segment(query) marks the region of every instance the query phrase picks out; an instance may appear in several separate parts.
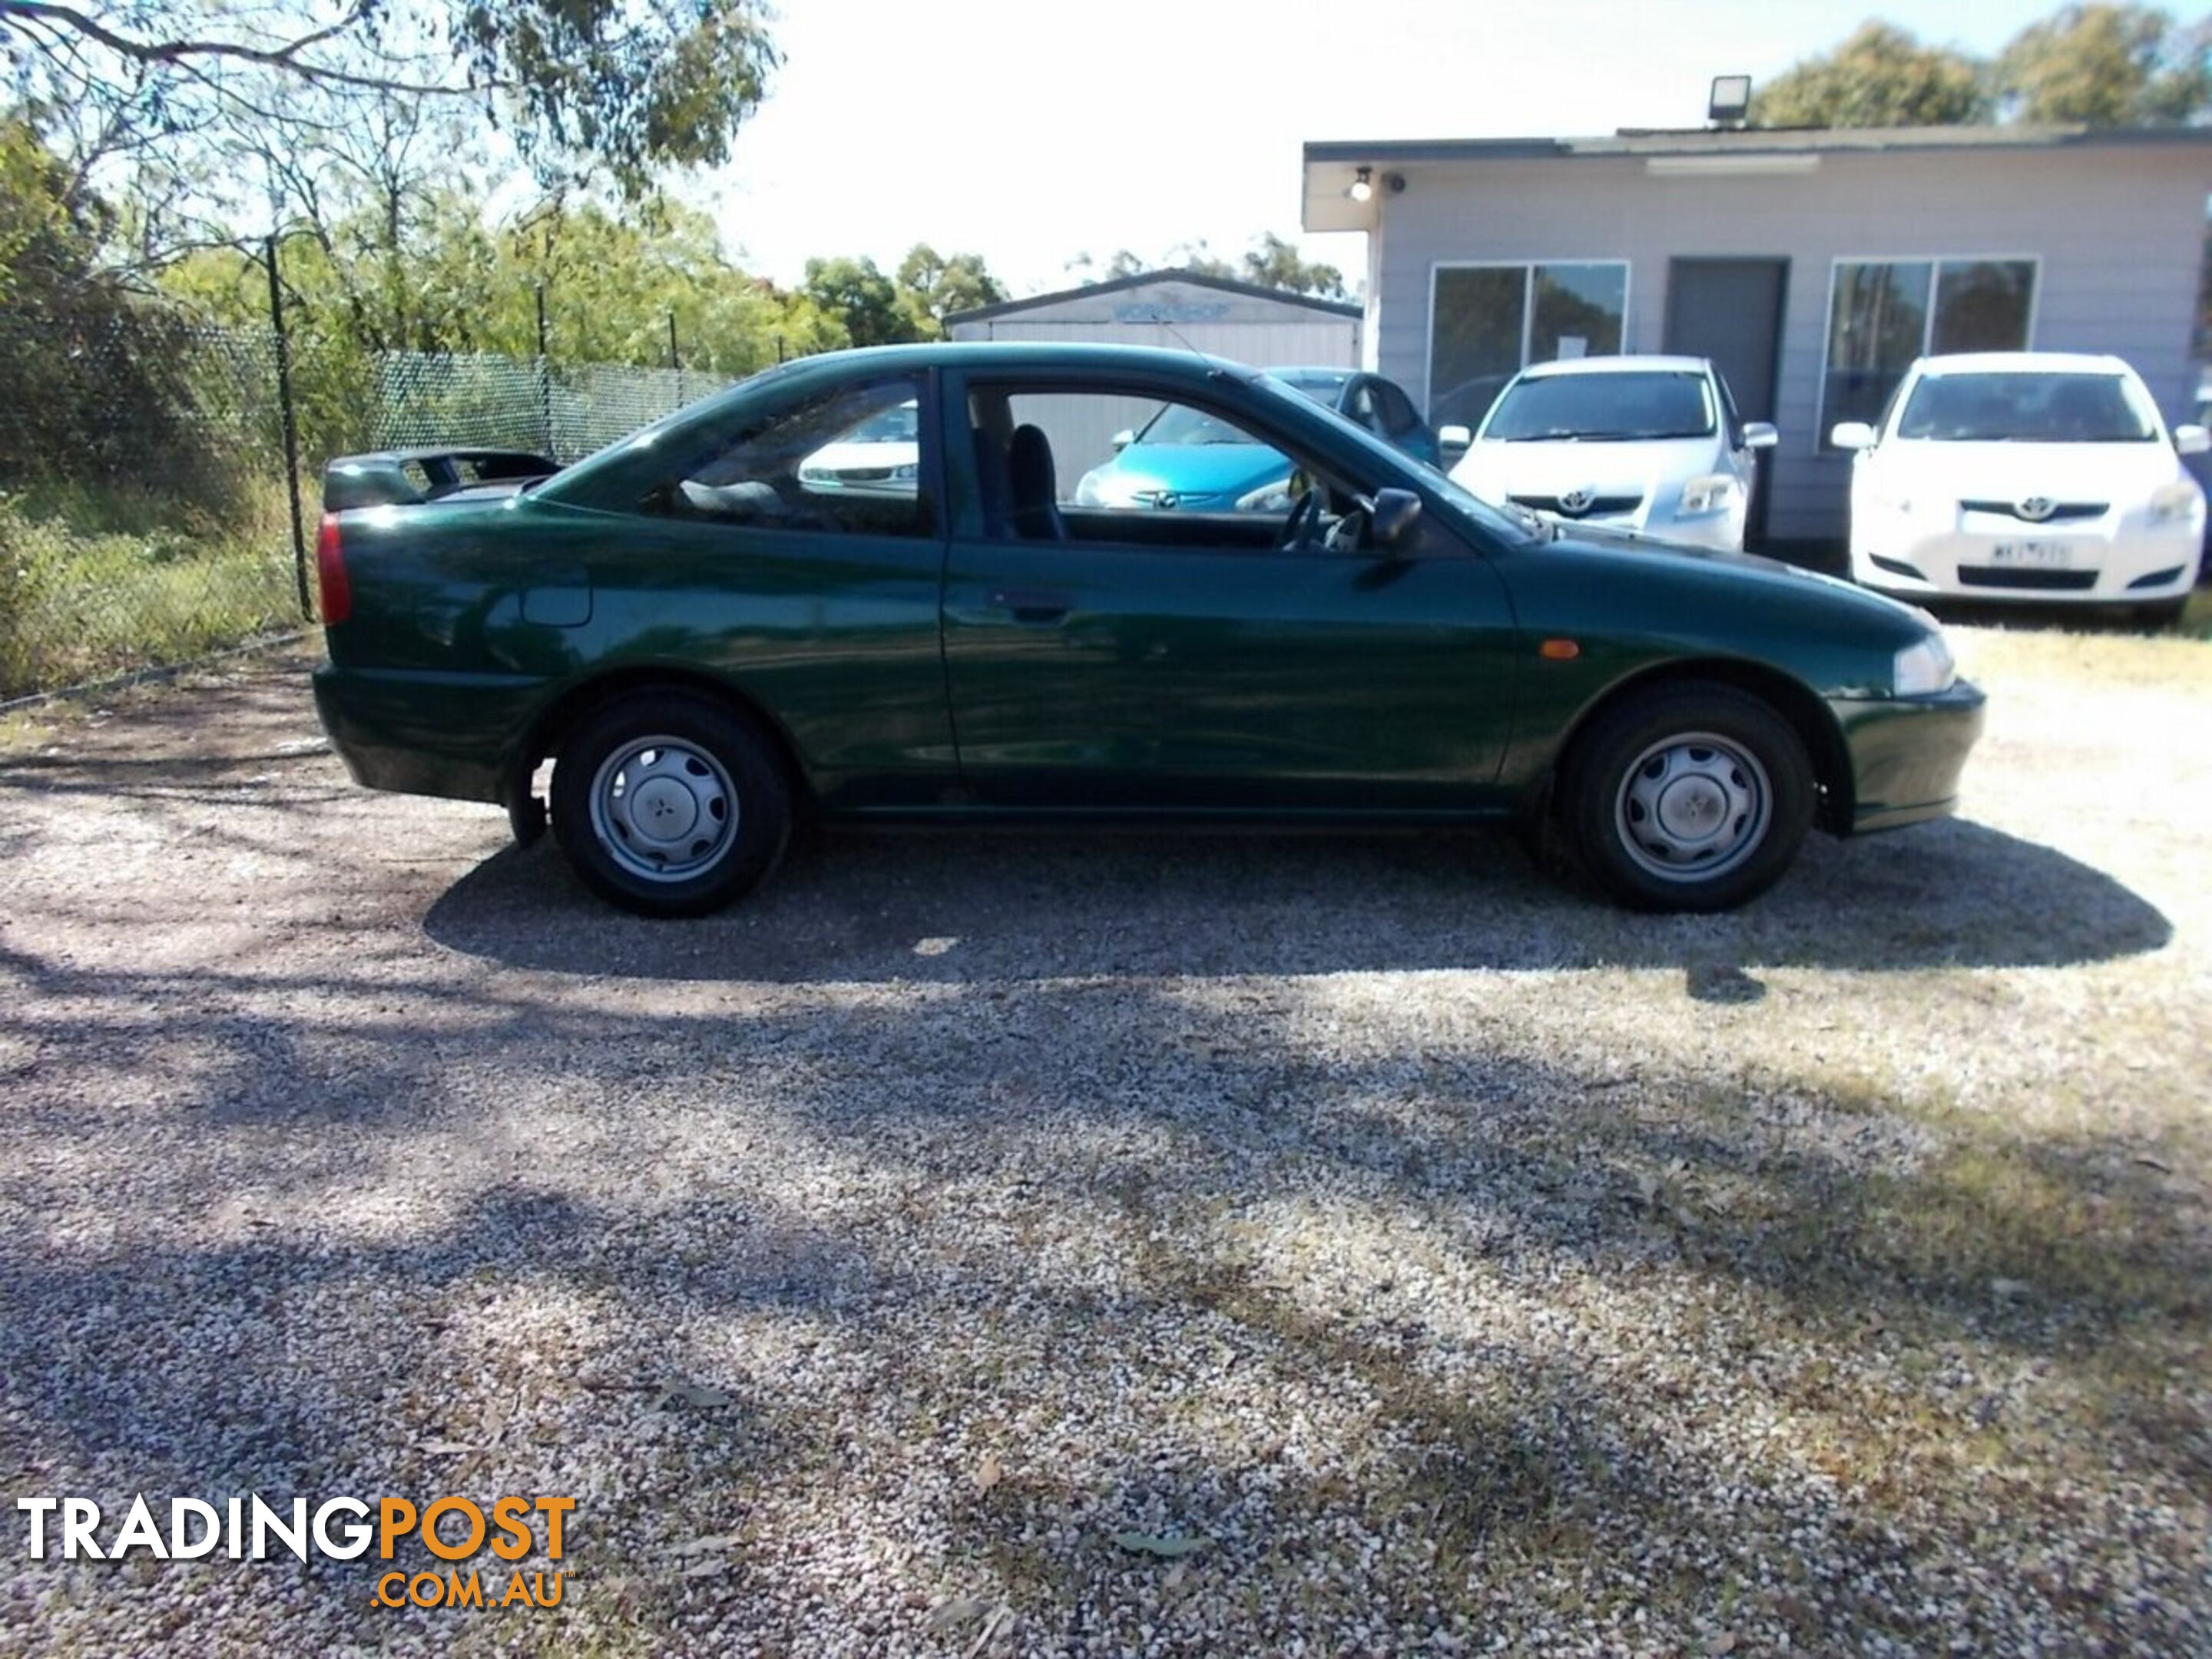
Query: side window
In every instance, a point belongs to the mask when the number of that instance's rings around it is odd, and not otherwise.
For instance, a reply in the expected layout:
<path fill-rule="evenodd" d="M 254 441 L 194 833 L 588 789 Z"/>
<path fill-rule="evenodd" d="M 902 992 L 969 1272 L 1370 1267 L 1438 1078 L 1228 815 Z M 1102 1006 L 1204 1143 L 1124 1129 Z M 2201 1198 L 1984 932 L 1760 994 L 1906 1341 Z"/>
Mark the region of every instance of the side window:
<path fill-rule="evenodd" d="M 765 529 L 923 536 L 932 533 L 935 514 L 922 483 L 921 379 L 914 375 L 892 375 L 852 382 L 809 394 L 696 451 L 681 463 L 678 473 L 650 493 L 649 511 Z"/>
<path fill-rule="evenodd" d="M 1139 541 L 1156 544 L 1231 542 L 1269 545 L 1292 505 L 1315 482 L 1315 471 L 1220 412 L 1198 404 L 1130 392 L 981 386 L 972 388 L 969 401 L 975 464 L 986 519 L 994 535 L 1015 539 Z M 1324 479 L 1332 493 L 1344 487 Z"/>
<path fill-rule="evenodd" d="M 1344 406 L 1343 412 L 1352 420 L 1371 432 L 1380 433 L 1382 427 L 1375 396 L 1374 382 L 1361 380 L 1356 383 L 1350 397 Z"/>

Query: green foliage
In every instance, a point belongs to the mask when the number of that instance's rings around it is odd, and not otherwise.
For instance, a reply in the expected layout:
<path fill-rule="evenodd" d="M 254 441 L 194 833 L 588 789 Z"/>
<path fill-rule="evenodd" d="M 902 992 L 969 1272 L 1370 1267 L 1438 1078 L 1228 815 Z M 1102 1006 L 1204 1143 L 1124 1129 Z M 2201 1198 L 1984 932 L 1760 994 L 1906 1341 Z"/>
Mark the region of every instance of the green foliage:
<path fill-rule="evenodd" d="M 991 275 L 980 254 L 965 253 L 941 256 L 927 243 L 916 243 L 902 260 L 896 273 L 896 284 L 907 299 L 921 334 L 931 337 L 941 335 L 947 315 L 1002 302 L 1008 297 L 1006 289 Z"/>
<path fill-rule="evenodd" d="M 1974 124 L 1997 120 L 2113 126 L 2179 125 L 2212 116 L 2212 21 L 2184 27 L 2162 9 L 2135 4 L 2068 4 L 2018 33 L 1993 62 L 1984 62 L 1951 48 L 1926 46 L 1895 26 L 1870 20 L 1832 51 L 1804 59 L 1756 92 L 1750 113 L 1754 126 L 1863 127 Z"/>
<path fill-rule="evenodd" d="M 1290 293 L 1341 300 L 1347 293 L 1340 270 L 1332 265 L 1304 260 L 1292 243 L 1271 233 L 1263 233 L 1254 247 L 1243 256 L 1243 279 Z"/>
<path fill-rule="evenodd" d="M 82 682 L 159 662 L 184 660 L 298 623 L 283 485 L 265 480 L 236 495 L 219 519 L 192 502 L 127 484 L 47 485 L 0 500 L 0 697 Z"/>
<path fill-rule="evenodd" d="M 912 307 L 902 303 L 899 288 L 867 258 L 810 258 L 805 264 L 801 291 L 823 313 L 840 322 L 852 346 L 869 346 L 910 342 L 919 337 L 921 331 Z"/>
<path fill-rule="evenodd" d="M 71 133 L 103 154 L 144 159 L 242 119 L 296 146 L 336 127 L 362 122 L 386 100 L 433 100 L 485 126 L 502 125 L 545 179 L 604 178 L 629 198 L 645 195 L 659 171 L 723 164 L 738 128 L 762 100 L 779 58 L 769 33 L 764 0 L 349 0 L 335 15 L 198 0 L 136 0 L 129 7 L 40 7 L 0 0 L 0 36 L 7 39 L 17 94 L 44 113 L 51 133 Z"/>
<path fill-rule="evenodd" d="M 1993 83 L 2015 118 L 2025 121 L 2132 126 L 2183 124 L 2212 108 L 2212 64 L 2204 26 L 2180 30 L 2170 14 L 2153 7 L 2101 4 L 2067 5 L 2051 17 L 2024 30 L 2007 46 L 1994 65 Z"/>
<path fill-rule="evenodd" d="M 1948 48 L 1923 46 L 1912 34 L 1888 24 L 1869 21 L 1830 52 L 1807 58 L 1755 92 L 1751 109 L 1752 125 L 1765 127 L 1809 126 L 1850 128 L 1954 125 L 1988 120 L 1991 108 L 1979 65 L 1970 57 Z"/>
<path fill-rule="evenodd" d="M 1102 263 L 1085 252 L 1067 263 L 1068 270 L 1086 281 L 1115 280 L 1171 268 L 1215 278 L 1240 281 L 1291 293 L 1334 299 L 1343 299 L 1347 293 L 1341 271 L 1334 266 L 1304 260 L 1292 243 L 1272 233 L 1263 233 L 1238 261 L 1214 255 L 1205 240 L 1174 245 L 1158 259 L 1147 261 L 1128 249 L 1118 250 Z"/>

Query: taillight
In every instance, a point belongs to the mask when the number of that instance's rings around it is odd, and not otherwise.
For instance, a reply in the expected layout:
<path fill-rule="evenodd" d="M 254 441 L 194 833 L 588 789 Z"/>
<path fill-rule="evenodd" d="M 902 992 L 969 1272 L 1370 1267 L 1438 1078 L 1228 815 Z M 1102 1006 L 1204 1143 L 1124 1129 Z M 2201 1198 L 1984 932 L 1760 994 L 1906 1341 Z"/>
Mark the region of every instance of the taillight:
<path fill-rule="evenodd" d="M 326 628 L 344 622 L 351 611 L 350 580 L 344 562 L 337 516 L 325 513 L 320 522 L 317 544 L 317 569 L 322 623 Z"/>

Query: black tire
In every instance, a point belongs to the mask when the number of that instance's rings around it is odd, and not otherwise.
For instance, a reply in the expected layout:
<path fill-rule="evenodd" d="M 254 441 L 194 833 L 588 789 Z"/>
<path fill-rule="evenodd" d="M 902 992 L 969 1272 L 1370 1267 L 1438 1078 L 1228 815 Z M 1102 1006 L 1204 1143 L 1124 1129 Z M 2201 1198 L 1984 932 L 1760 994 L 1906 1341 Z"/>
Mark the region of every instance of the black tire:
<path fill-rule="evenodd" d="M 730 707 L 696 693 L 672 690 L 628 695 L 591 713 L 572 730 L 560 749 L 553 775 L 551 815 L 555 837 L 581 880 L 603 899 L 637 915 L 659 918 L 699 916 L 719 909 L 757 887 L 776 867 L 789 838 L 793 813 L 792 787 L 775 749 L 752 720 Z"/>
<path fill-rule="evenodd" d="M 1568 840 L 1585 869 L 1610 897 L 1626 907 L 1641 910 L 1708 912 L 1733 908 L 1769 889 L 1791 865 L 1813 821 L 1817 785 L 1804 742 L 1787 720 L 1758 696 L 1720 684 L 1681 683 L 1634 695 L 1604 713 L 1578 738 L 1562 772 L 1560 814 Z M 1671 835 L 1661 812 L 1672 813 L 1686 835 Z"/>

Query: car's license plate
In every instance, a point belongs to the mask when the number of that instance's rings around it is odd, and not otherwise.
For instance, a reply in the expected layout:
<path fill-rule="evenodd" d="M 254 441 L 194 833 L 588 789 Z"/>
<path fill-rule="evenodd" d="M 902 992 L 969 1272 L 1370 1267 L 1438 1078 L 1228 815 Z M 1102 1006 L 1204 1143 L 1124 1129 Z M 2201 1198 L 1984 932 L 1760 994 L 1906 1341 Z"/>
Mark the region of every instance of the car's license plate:
<path fill-rule="evenodd" d="M 2053 542 L 2021 542 L 1997 544 L 1992 550 L 1991 557 L 1994 563 L 2057 568 L 2068 568 L 2073 563 L 2072 550 L 2067 544 Z"/>

